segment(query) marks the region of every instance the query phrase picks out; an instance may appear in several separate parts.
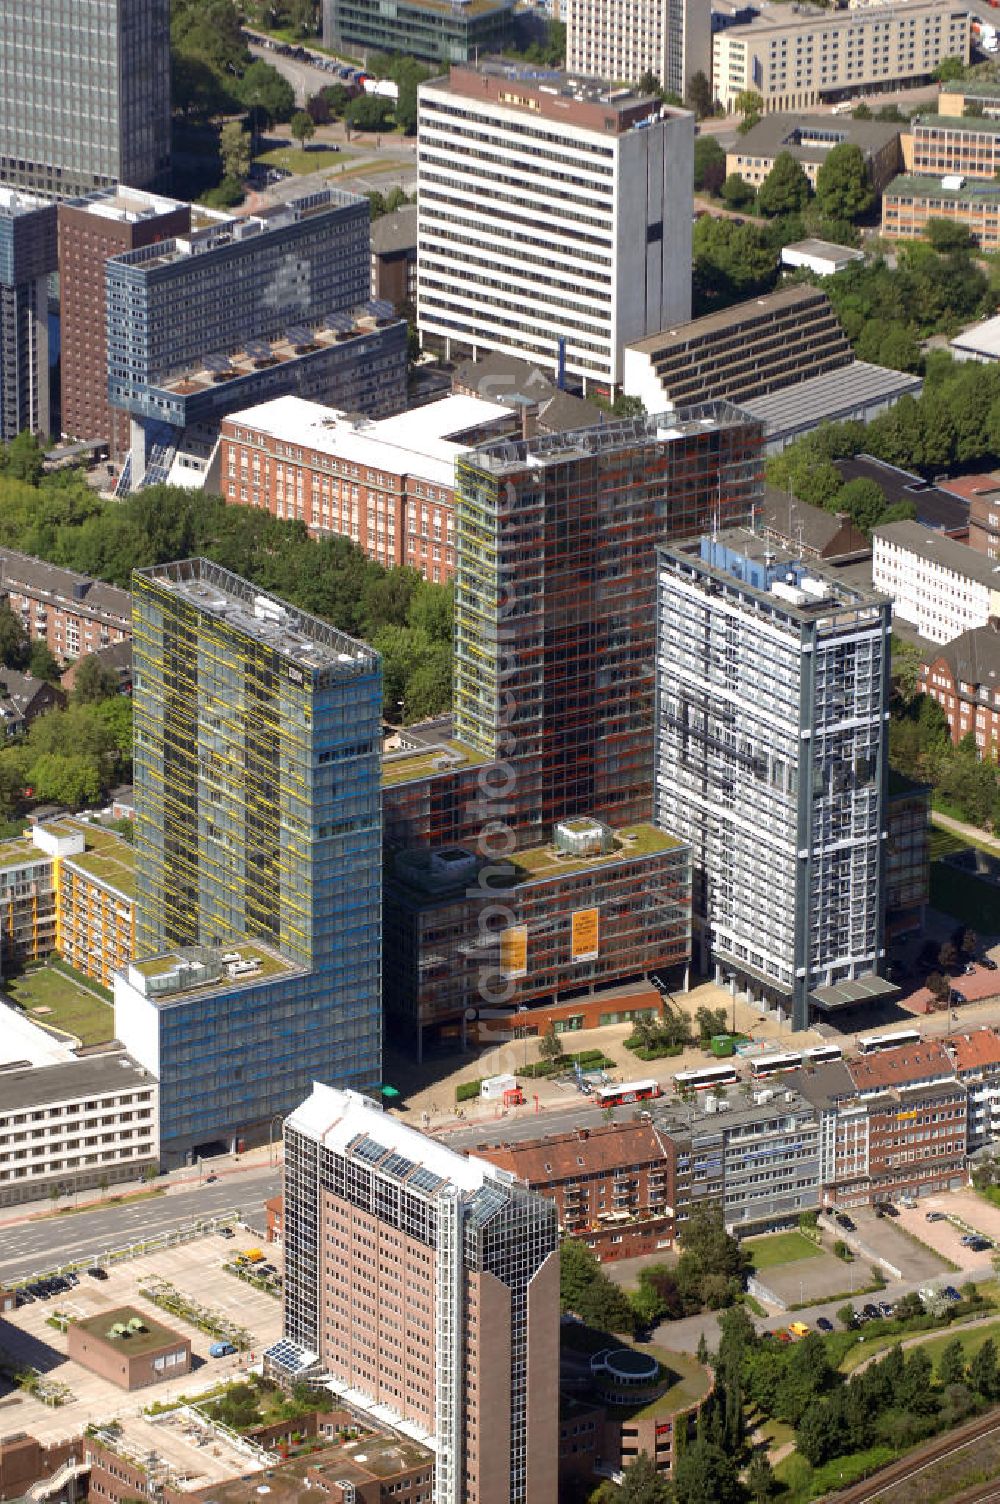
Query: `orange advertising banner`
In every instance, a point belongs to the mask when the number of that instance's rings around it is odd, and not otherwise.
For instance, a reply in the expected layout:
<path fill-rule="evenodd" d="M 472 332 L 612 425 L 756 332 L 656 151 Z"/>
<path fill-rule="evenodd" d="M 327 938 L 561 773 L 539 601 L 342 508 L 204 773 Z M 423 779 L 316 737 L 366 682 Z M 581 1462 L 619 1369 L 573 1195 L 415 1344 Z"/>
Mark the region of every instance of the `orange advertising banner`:
<path fill-rule="evenodd" d="M 527 926 L 512 926 L 502 932 L 500 938 L 500 962 L 502 974 L 507 978 L 519 978 L 527 975 Z"/>
<path fill-rule="evenodd" d="M 599 954 L 599 910 L 595 908 L 573 911 L 572 922 L 571 958 L 574 961 L 596 960 Z"/>

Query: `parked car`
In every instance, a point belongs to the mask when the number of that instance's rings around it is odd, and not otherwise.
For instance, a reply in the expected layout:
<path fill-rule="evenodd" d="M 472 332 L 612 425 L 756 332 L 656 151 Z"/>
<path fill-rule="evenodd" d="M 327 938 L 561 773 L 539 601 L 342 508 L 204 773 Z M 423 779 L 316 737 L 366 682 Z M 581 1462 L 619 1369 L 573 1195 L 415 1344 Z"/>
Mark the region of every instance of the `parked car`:
<path fill-rule="evenodd" d="M 775 1332 L 774 1336 L 777 1341 L 787 1344 L 793 1340 L 789 1330 L 782 1329 Z"/>
<path fill-rule="evenodd" d="M 939 1211 L 928 1211 L 925 1215 L 926 1222 L 935 1223 L 945 1220 L 945 1217 L 943 1213 Z"/>
<path fill-rule="evenodd" d="M 227 1341 L 216 1341 L 211 1344 L 209 1348 L 209 1355 L 216 1358 L 234 1355 L 236 1350 L 233 1344 Z"/>
<path fill-rule="evenodd" d="M 16 1290 L 15 1301 L 16 1307 L 20 1307 L 26 1305 L 34 1303 L 36 1297 L 26 1288 Z"/>
<path fill-rule="evenodd" d="M 884 1207 L 885 1213 L 892 1218 L 898 1218 L 900 1214 L 899 1209 L 891 1202 L 885 1202 Z"/>
<path fill-rule="evenodd" d="M 974 1237 L 968 1245 L 972 1251 L 985 1251 L 993 1248 L 994 1245 L 991 1239 L 984 1236 Z"/>
<path fill-rule="evenodd" d="M 109 1277 L 108 1271 L 102 1267 L 95 1265 L 87 1269 L 87 1274 L 94 1279 L 100 1281 L 107 1281 Z"/>
<path fill-rule="evenodd" d="M 834 1331 L 834 1324 L 827 1318 L 822 1316 L 817 1318 L 816 1323 L 817 1327 L 820 1331 L 828 1333 Z"/>
<path fill-rule="evenodd" d="M 968 962 L 964 968 L 963 973 L 965 975 L 974 975 L 976 971 L 976 966 L 974 962 Z"/>
<path fill-rule="evenodd" d="M 224 1226 L 219 1229 L 219 1235 L 224 1238 L 231 1239 L 235 1236 L 234 1230 L 228 1226 Z"/>
<path fill-rule="evenodd" d="M 894 1310 L 894 1306 L 889 1302 L 879 1302 L 878 1304 L 881 1315 L 886 1319 L 890 1319 L 892 1317 Z"/>
<path fill-rule="evenodd" d="M 882 1313 L 878 1307 L 872 1303 L 868 1303 L 863 1306 L 863 1314 L 870 1320 L 874 1320 L 881 1319 Z"/>
<path fill-rule="evenodd" d="M 989 971 L 994 971 L 998 969 L 998 964 L 992 957 L 984 956 L 981 959 L 979 964 L 985 969 Z"/>
<path fill-rule="evenodd" d="M 852 1218 L 845 1213 L 836 1213 L 836 1220 L 841 1227 L 848 1231 L 856 1231 L 856 1225 Z"/>
<path fill-rule="evenodd" d="M 809 1333 L 810 1329 L 807 1323 L 800 1321 L 796 1321 L 790 1324 L 789 1330 L 795 1337 L 803 1337 Z"/>
<path fill-rule="evenodd" d="M 950 993 L 949 1000 L 951 1003 L 958 1004 L 964 1004 L 967 1002 L 967 998 L 963 993 L 956 989 L 952 989 Z"/>
<path fill-rule="evenodd" d="M 950 1285 L 943 1288 L 941 1292 L 945 1298 L 952 1302 L 960 1302 L 962 1298 L 960 1292 L 954 1286 Z"/>
<path fill-rule="evenodd" d="M 209 1174 L 206 1178 L 206 1183 L 212 1183 L 216 1182 L 219 1178 L 217 1174 L 213 1172 Z"/>

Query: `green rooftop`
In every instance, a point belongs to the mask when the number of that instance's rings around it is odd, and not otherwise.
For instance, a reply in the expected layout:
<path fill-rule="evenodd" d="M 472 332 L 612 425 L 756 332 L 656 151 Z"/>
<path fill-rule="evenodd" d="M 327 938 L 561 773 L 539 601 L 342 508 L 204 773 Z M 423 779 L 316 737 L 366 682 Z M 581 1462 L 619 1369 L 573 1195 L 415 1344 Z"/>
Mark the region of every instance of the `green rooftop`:
<path fill-rule="evenodd" d="M 180 949 L 130 963 L 145 979 L 153 979 L 167 976 L 183 963 L 198 958 L 196 952 L 200 950 L 207 956 L 214 956 L 221 967 L 221 974 L 168 991 L 149 994 L 154 1001 L 160 998 L 167 1002 L 191 992 L 214 991 L 258 983 L 297 969 L 294 965 L 270 948 L 242 938 L 213 947 L 193 947 L 190 955 L 184 955 Z M 235 976 L 228 973 L 220 957 L 238 954 L 241 962 L 258 962 L 257 969 Z"/>
<path fill-rule="evenodd" d="M 996 99 L 1000 100 L 1000 80 L 980 79 L 953 80 L 946 82 L 942 87 L 942 92 L 950 94 L 958 94 L 968 97 Z"/>
<path fill-rule="evenodd" d="M 6 870 L 37 862 L 50 862 L 51 858 L 32 844 L 29 836 L 20 836 L 0 843 L 0 870 Z"/>
<path fill-rule="evenodd" d="M 884 199 L 911 198 L 954 203 L 989 202 L 1000 205 L 1000 183 L 996 180 L 965 180 L 961 188 L 945 188 L 940 178 L 928 175 L 903 174 L 893 179 L 884 190 Z"/>
<path fill-rule="evenodd" d="M 651 1344 L 628 1344 L 638 1351 L 656 1358 L 661 1366 L 661 1379 L 669 1379 L 669 1385 L 657 1398 L 634 1406 L 616 1404 L 613 1408 L 615 1419 L 626 1420 L 647 1416 L 668 1417 L 690 1408 L 705 1398 L 710 1386 L 710 1372 L 691 1355 L 667 1350 Z M 624 1396 L 627 1392 L 627 1386 L 611 1386 L 603 1374 L 597 1381 L 596 1388 L 606 1392 L 613 1387 Z"/>
<path fill-rule="evenodd" d="M 64 858 L 65 865 L 78 869 L 93 879 L 114 889 L 125 897 L 132 898 L 135 892 L 135 860 L 133 847 L 118 835 L 100 827 L 87 825 L 84 829 L 88 848 L 81 855 Z"/>
<path fill-rule="evenodd" d="M 959 132 L 997 134 L 1000 130 L 1000 119 L 983 116 L 952 116 L 923 111 L 912 118 L 911 125 L 937 130 L 942 129 Z"/>
<path fill-rule="evenodd" d="M 434 776 L 465 767 L 481 765 L 491 760 L 465 744 L 455 740 L 447 740 L 435 746 L 420 747 L 410 752 L 389 753 L 383 757 L 382 770 L 382 783 L 384 787 L 392 786 Z"/>
<path fill-rule="evenodd" d="M 561 854 L 550 844 L 515 852 L 510 859 L 518 869 L 515 881 L 538 880 L 560 875 L 568 875 L 586 869 L 619 863 L 630 858 L 650 856 L 681 847 L 684 842 L 651 825 L 641 824 L 613 830 L 614 846 L 610 851 L 574 856 Z"/>
<path fill-rule="evenodd" d="M 184 1339 L 181 1333 L 167 1327 L 154 1318 L 132 1306 L 121 1306 L 74 1322 L 77 1328 L 132 1357 L 140 1356 L 175 1346 Z M 125 1328 L 129 1334 L 110 1335 L 115 1327 Z M 135 1326 L 138 1321 L 142 1329 Z"/>

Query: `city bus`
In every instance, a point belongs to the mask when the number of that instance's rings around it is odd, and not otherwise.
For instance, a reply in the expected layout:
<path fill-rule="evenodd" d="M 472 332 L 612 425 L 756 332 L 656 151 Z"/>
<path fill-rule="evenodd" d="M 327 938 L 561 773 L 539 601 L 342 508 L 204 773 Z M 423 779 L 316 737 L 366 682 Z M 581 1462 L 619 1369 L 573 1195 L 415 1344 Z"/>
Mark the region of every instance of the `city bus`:
<path fill-rule="evenodd" d="M 705 1090 L 718 1086 L 728 1086 L 736 1084 L 740 1078 L 734 1066 L 729 1064 L 716 1064 L 679 1072 L 673 1078 L 676 1087 L 680 1092 L 686 1089 Z"/>
<path fill-rule="evenodd" d="M 596 1102 L 603 1107 L 624 1105 L 656 1098 L 661 1095 L 661 1088 L 656 1080 L 640 1080 L 599 1088 L 594 1095 Z"/>
<path fill-rule="evenodd" d="M 875 1034 L 864 1036 L 859 1036 L 857 1043 L 858 1050 L 863 1055 L 874 1053 L 904 1045 L 915 1045 L 921 1042 L 921 1035 L 919 1031 L 911 1029 L 888 1034 Z"/>
<path fill-rule="evenodd" d="M 801 1052 L 777 1052 L 750 1058 L 749 1062 L 751 1077 L 755 1082 L 787 1072 L 801 1069 L 803 1062 Z"/>
<path fill-rule="evenodd" d="M 836 1045 L 823 1045 L 817 1047 L 807 1048 L 803 1053 L 804 1060 L 813 1065 L 841 1060 L 843 1056 L 843 1049 Z"/>

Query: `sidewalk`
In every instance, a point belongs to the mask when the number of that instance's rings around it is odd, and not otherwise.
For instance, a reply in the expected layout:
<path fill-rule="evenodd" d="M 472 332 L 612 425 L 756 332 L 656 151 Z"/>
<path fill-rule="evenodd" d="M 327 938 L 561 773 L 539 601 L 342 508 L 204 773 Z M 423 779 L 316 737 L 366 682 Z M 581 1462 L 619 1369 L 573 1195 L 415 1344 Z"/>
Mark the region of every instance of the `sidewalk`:
<path fill-rule="evenodd" d="M 971 843 L 986 848 L 1000 856 L 1000 839 L 973 825 L 961 822 L 938 811 L 932 809 L 931 816 L 932 823 L 962 837 Z"/>

